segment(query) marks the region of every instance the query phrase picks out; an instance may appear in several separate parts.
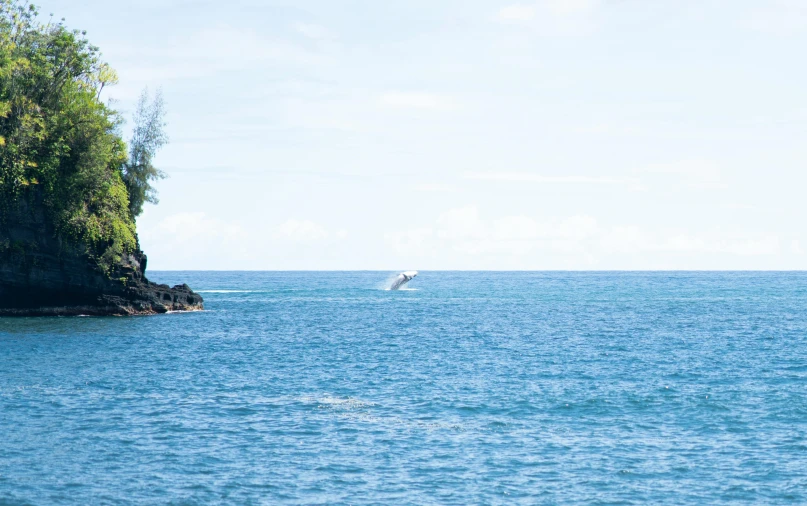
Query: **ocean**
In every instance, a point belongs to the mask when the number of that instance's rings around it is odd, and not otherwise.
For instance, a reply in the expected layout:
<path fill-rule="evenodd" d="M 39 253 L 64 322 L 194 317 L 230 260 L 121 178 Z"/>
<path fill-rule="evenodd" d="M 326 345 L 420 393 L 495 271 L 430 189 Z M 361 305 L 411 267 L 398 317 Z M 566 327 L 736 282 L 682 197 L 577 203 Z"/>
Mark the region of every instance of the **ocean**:
<path fill-rule="evenodd" d="M 651 504 L 806 503 L 807 492 L 807 273 L 693 272 L 422 272 L 402 291 L 385 291 L 392 272 L 149 272 L 151 280 L 173 284 L 186 282 L 205 297 L 206 311 L 146 317 L 0 318 L 0 504 Z"/>

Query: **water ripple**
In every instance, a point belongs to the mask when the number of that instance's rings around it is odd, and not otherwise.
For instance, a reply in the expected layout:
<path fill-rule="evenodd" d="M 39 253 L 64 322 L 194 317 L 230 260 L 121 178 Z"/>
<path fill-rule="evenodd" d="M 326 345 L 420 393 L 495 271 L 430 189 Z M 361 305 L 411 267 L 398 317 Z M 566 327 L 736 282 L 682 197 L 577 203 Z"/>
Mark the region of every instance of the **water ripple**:
<path fill-rule="evenodd" d="M 204 292 L 208 311 L 151 318 L 0 318 L 0 503 L 160 504 L 259 503 L 571 504 L 794 503 L 807 502 L 807 313 L 807 275 L 796 273 L 421 273 L 405 293 L 378 290 L 380 273 L 153 273 L 166 284 L 186 282 Z"/>

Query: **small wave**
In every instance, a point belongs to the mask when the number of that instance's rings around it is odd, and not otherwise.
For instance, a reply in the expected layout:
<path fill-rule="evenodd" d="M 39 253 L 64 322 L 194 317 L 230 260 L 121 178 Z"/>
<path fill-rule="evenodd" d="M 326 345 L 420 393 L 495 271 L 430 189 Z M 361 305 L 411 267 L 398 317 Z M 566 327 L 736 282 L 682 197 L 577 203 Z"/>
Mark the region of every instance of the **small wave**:
<path fill-rule="evenodd" d="M 353 397 L 335 397 L 329 394 L 321 396 L 304 396 L 296 399 L 306 404 L 313 405 L 320 409 L 326 409 L 333 416 L 346 420 L 357 421 L 376 424 L 389 427 L 396 426 L 411 429 L 423 429 L 430 430 L 445 429 L 462 431 L 469 430 L 466 426 L 460 423 L 440 420 L 428 421 L 396 416 L 373 415 L 371 408 L 379 407 L 375 402 L 367 401 Z"/>
<path fill-rule="evenodd" d="M 317 404 L 322 407 L 329 407 L 335 409 L 355 409 L 375 406 L 375 403 L 351 397 L 333 397 L 329 395 L 321 397 L 306 396 L 299 399 L 301 401 L 305 403 L 312 403 Z"/>
<path fill-rule="evenodd" d="M 258 292 L 251 290 L 197 290 L 196 293 L 258 293 Z"/>

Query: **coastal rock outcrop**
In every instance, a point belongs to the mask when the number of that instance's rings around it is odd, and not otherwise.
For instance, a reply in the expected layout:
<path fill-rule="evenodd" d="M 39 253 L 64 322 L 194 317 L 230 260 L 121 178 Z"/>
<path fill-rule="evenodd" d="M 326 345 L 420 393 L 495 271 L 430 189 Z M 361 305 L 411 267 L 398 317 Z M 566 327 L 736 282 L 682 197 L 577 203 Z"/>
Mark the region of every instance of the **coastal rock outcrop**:
<path fill-rule="evenodd" d="M 37 191 L 0 212 L 0 259 L 0 316 L 141 315 L 163 313 L 170 311 L 190 311 L 203 309 L 203 299 L 185 284 L 171 287 L 150 282 L 145 276 L 147 257 L 138 247 L 136 251 L 126 253 L 110 268 L 103 268 L 93 256 L 80 244 L 69 244 L 57 234 L 47 218 L 41 195 Z"/>

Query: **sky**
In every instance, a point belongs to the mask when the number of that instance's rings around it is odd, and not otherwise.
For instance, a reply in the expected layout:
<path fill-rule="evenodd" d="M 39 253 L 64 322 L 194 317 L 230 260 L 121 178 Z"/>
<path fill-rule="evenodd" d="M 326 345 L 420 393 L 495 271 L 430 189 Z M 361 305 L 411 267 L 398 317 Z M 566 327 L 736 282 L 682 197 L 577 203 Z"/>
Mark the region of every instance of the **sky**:
<path fill-rule="evenodd" d="M 42 0 L 40 13 L 66 19 L 68 27 L 83 29 L 120 76 L 120 84 L 103 93 L 129 118 L 142 88 L 163 90 L 170 141 L 155 161 L 170 177 L 157 183 L 160 205 L 149 205 L 138 221 L 140 240 L 152 270 L 488 270 L 807 269 L 806 201 L 807 129 L 807 3 L 802 0 L 538 0 L 519 3 L 490 0 L 229 0 L 140 0 L 136 2 Z"/>

